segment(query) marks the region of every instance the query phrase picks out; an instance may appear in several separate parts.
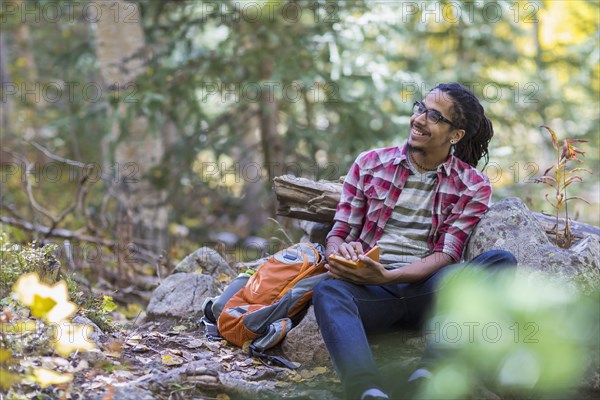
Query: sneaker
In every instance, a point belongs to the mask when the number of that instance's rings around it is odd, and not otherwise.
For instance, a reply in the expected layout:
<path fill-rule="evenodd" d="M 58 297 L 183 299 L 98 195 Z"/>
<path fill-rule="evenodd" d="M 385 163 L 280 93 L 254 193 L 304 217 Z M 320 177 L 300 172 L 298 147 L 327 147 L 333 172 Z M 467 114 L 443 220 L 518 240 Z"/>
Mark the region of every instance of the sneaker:
<path fill-rule="evenodd" d="M 376 388 L 371 388 L 364 392 L 362 396 L 361 395 L 361 400 L 390 400 L 389 396 L 380 390 Z"/>

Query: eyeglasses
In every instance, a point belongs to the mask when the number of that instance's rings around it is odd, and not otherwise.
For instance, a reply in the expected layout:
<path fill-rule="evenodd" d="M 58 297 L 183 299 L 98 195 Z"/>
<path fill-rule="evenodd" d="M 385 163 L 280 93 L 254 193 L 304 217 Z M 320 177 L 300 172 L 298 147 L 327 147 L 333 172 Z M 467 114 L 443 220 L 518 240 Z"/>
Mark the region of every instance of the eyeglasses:
<path fill-rule="evenodd" d="M 456 128 L 458 128 L 454 123 L 446 118 L 439 112 L 435 110 L 427 109 L 422 102 L 416 101 L 413 106 L 413 114 L 417 116 L 422 115 L 424 112 L 426 115 L 427 121 L 433 124 L 436 124 L 441 121 L 445 122 Z"/>

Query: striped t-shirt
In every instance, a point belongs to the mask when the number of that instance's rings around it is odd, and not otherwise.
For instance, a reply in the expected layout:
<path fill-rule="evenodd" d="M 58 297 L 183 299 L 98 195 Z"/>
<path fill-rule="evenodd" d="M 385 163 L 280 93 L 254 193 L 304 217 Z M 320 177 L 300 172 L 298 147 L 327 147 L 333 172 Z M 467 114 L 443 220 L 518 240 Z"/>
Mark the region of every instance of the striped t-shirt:
<path fill-rule="evenodd" d="M 381 249 L 380 262 L 387 268 L 397 268 L 409 264 L 422 258 L 430 253 L 427 242 L 432 223 L 432 210 L 437 174 L 436 170 L 423 173 L 418 172 L 408 161 L 410 173 L 396 204 L 391 217 L 387 222 L 382 235 L 378 242 Z"/>

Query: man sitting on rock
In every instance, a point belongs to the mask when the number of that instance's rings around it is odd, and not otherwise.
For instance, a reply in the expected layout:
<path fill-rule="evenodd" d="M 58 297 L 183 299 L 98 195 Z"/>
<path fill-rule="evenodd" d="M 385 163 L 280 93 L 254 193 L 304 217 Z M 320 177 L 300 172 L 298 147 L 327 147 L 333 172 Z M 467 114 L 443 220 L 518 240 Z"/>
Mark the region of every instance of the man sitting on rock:
<path fill-rule="evenodd" d="M 442 276 L 450 270 L 475 266 L 490 269 L 516 264 L 515 258 L 506 251 L 491 251 L 480 255 L 468 263 L 459 264 L 469 235 L 488 208 L 491 195 L 490 181 L 475 168 L 481 157 L 488 161 L 488 145 L 493 135 L 492 122 L 485 116 L 482 105 L 471 91 L 456 83 L 439 85 L 430 91 L 422 102 L 415 102 L 408 139 L 402 146 L 368 151 L 359 155 L 346 177 L 333 228 L 327 238 L 327 257 L 335 253 L 353 261 L 360 260 L 367 266 L 360 268 L 350 268 L 330 259 L 327 267 L 333 279 L 318 283 L 313 294 L 314 309 L 319 327 L 348 399 L 388 399 L 367 339 L 367 333 L 411 325 L 420 322 L 432 303 L 432 297 Z M 410 381 L 429 377 L 427 350 L 421 367 L 412 375 Z M 378 244 L 381 250 L 380 262 L 373 261 L 363 254 Z"/>

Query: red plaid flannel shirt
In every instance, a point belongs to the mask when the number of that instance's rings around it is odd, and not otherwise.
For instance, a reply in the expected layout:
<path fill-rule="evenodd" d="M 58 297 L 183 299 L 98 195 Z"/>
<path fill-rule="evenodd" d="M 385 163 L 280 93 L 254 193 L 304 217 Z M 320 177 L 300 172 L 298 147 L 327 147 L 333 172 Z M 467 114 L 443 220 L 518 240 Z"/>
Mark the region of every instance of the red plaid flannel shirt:
<path fill-rule="evenodd" d="M 407 148 L 406 142 L 400 147 L 396 147 L 372 150 L 361 153 L 356 159 L 345 179 L 340 200 L 334 219 L 335 223 L 328 237 L 339 236 L 347 242 L 356 241 L 361 243 L 365 251 L 373 247 L 381 236 L 387 221 L 391 215 L 409 174 L 407 162 Z M 491 183 L 481 172 L 459 159 L 451 155 L 438 171 L 438 175 L 433 202 L 432 225 L 428 240 L 428 246 L 431 252 L 444 252 L 457 261 L 461 260 L 466 243 L 471 232 L 488 208 L 491 196 Z"/>

